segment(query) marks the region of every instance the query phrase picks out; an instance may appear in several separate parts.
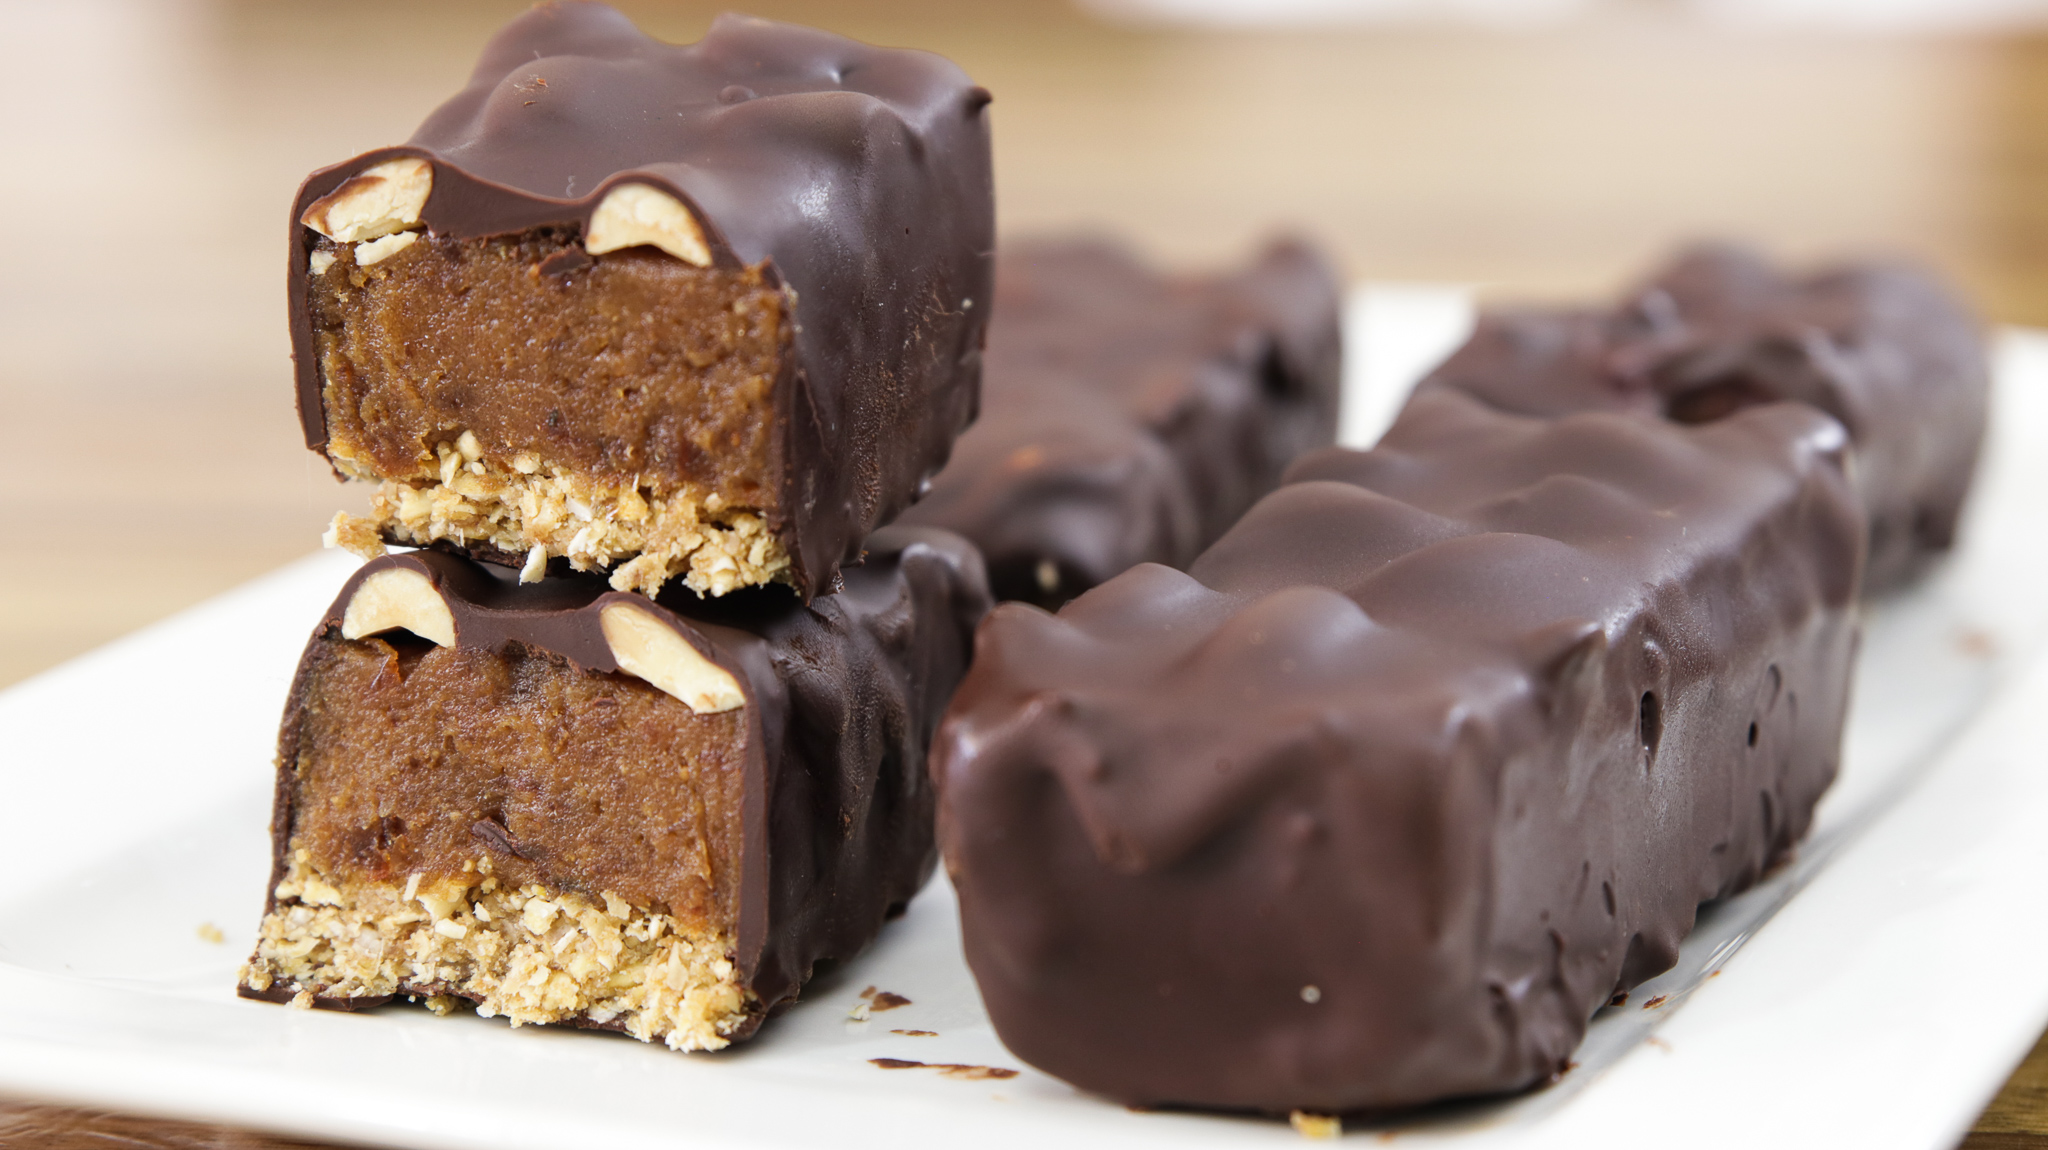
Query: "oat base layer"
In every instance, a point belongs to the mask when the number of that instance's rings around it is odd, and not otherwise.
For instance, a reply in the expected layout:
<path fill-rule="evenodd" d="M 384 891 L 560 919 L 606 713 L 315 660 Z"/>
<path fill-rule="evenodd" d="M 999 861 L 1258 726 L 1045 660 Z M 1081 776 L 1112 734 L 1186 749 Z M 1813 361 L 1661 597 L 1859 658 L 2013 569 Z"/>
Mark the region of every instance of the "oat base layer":
<path fill-rule="evenodd" d="M 531 884 L 515 890 L 500 886 L 485 857 L 461 880 L 331 883 L 299 850 L 276 890 L 276 905 L 261 924 L 256 951 L 242 972 L 243 985 L 256 992 L 290 991 L 294 1005 L 310 1007 L 315 999 L 412 995 L 443 1014 L 467 999 L 483 1017 L 505 1016 L 513 1025 L 576 1022 L 617 1028 L 645 1042 L 660 1041 L 680 1051 L 724 1048 L 749 1017 L 749 995 L 737 980 L 729 938 L 689 935 L 669 916 L 632 906 L 607 892 L 600 901 Z"/>
<path fill-rule="evenodd" d="M 456 441 L 437 445 L 438 473 L 386 480 L 360 473 L 347 458 L 336 457 L 343 470 L 379 483 L 368 519 L 338 514 L 326 541 L 368 558 L 381 554 L 385 540 L 417 547 L 444 540 L 463 545 L 483 544 L 527 557 L 521 581 L 539 581 L 549 559 L 566 558 L 576 570 L 610 569 L 613 589 L 655 595 L 668 580 L 679 577 L 698 595 L 719 596 L 744 586 L 790 581 L 790 556 L 756 510 L 727 505 L 720 496 L 689 485 L 679 492 L 661 493 L 637 483 L 607 484 L 522 453 L 505 464 L 486 458 L 467 432 Z"/>

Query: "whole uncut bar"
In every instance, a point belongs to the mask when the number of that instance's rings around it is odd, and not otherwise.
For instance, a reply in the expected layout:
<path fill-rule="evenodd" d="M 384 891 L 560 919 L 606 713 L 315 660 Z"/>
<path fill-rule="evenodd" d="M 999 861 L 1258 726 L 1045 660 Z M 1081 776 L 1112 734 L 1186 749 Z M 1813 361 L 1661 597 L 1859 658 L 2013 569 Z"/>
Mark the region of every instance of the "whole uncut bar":
<path fill-rule="evenodd" d="M 406 144 L 367 153 L 310 175 L 292 206 L 289 294 L 300 413 L 307 442 L 343 475 L 379 484 L 370 518 L 338 518 L 330 540 L 371 555 L 385 542 L 452 547 L 540 578 L 550 567 L 609 571 L 614 588 L 654 593 L 673 577 L 703 595 L 770 581 L 825 594 L 868 533 L 910 503 L 974 414 L 992 275 L 993 219 L 986 94 L 950 63 L 927 53 L 875 48 L 813 29 L 724 15 L 697 44 L 664 45 L 601 4 L 542 4 L 505 27 L 487 46 L 467 87 L 433 113 Z"/>
<path fill-rule="evenodd" d="M 1340 365 L 1339 287 L 1327 262 L 1303 242 L 1277 241 L 1241 270 L 1209 276 L 1162 276 L 1108 242 L 1068 239 L 1007 244 L 999 258 L 980 418 L 957 443 L 951 462 L 902 520 L 960 532 L 982 549 L 997 598 L 1025 600 L 1051 609 L 1141 561 L 1184 567 L 1277 482 L 1293 458 L 1334 441 Z"/>
<path fill-rule="evenodd" d="M 1500 412 L 1449 388 L 1415 396 L 1378 449 L 1314 454 L 1184 573 L 1145 564 L 1051 614 L 1017 604 L 995 609 L 935 744 L 941 846 L 960 899 L 966 953 L 1001 1039 L 1019 1057 L 1084 1089 L 1132 1104 L 1323 1112 L 1393 1107 L 1525 1088 L 1561 1072 L 1601 1003 L 1671 964 L 1701 902 L 1741 890 L 1788 854 L 1836 771 L 1853 647 L 1865 519 L 1843 471 L 1847 440 L 1839 422 L 1801 403 L 1750 407 L 1700 427 L 1612 412 L 1536 418 Z"/>
<path fill-rule="evenodd" d="M 429 550 L 369 562 L 339 595 L 304 652 L 281 728 L 271 894 L 241 993 L 300 1005 L 355 1009 L 407 995 L 446 1011 L 466 999 L 486 1016 L 617 1030 L 682 1049 L 714 1049 L 750 1035 L 770 1012 L 794 998 L 818 961 L 851 957 L 919 889 L 933 867 L 932 790 L 923 759 L 930 732 L 970 658 L 973 626 L 989 604 L 978 554 L 945 532 L 893 527 L 877 533 L 841 592 L 804 606 L 788 595 L 758 590 L 708 604 L 685 594 L 662 604 L 576 575 L 519 588 L 510 574 Z"/>
<path fill-rule="evenodd" d="M 1841 420 L 1855 445 L 1855 484 L 1868 512 L 1870 548 L 1864 586 L 1873 593 L 1902 585 L 1951 546 L 1982 442 L 1988 401 L 1988 374 L 1980 325 L 1962 301 L 1926 272 L 1904 264 L 1848 264 L 1801 277 L 1786 275 L 1746 248 L 1704 244 L 1684 252 L 1609 310 L 1500 310 L 1484 315 L 1471 340 L 1418 386 L 1418 393 L 1443 388 L 1462 390 L 1505 410 L 1545 416 L 1595 410 L 1636 411 L 1694 424 L 1749 406 L 1783 400 L 1805 401 Z"/>

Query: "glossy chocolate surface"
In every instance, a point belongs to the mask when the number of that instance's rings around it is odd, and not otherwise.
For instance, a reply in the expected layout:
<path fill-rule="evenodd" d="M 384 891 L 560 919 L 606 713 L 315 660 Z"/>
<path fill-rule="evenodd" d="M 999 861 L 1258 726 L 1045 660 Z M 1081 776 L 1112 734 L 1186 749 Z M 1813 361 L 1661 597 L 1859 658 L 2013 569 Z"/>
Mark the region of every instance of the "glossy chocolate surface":
<path fill-rule="evenodd" d="M 1472 339 L 1417 388 L 1457 388 L 1505 410 L 1544 416 L 1596 410 L 1645 412 L 1698 424 L 1747 406 L 1782 400 L 1806 401 L 1842 421 L 1854 442 L 1856 486 L 1868 509 L 1871 544 L 1865 586 L 1873 591 L 1898 586 L 1951 544 L 1983 436 L 1989 387 L 1982 330 L 1963 302 L 1925 271 L 1897 264 L 1851 264 L 1803 276 L 1787 275 L 1744 248 L 1708 244 L 1684 252 L 1611 309 L 1502 309 L 1485 315 Z"/>
<path fill-rule="evenodd" d="M 871 941 L 885 917 L 919 890 L 933 866 L 932 789 L 924 761 L 929 735 L 968 662 L 973 628 L 989 604 L 980 558 L 964 541 L 942 531 L 891 527 L 870 538 L 865 563 L 847 570 L 845 590 L 804 606 L 777 589 L 756 589 L 705 602 L 684 591 L 654 603 L 641 596 L 610 591 L 595 577 L 551 577 L 536 586 L 518 586 L 510 573 L 430 550 L 387 556 L 365 565 L 342 591 L 318 628 L 300 672 L 302 682 L 323 638 L 338 634 L 347 605 L 366 579 L 393 567 L 426 575 L 453 616 L 456 649 L 523 649 L 596 676 L 619 672 L 598 620 L 603 608 L 619 600 L 645 609 L 739 681 L 746 703 L 733 714 L 746 730 L 740 801 L 741 842 L 735 960 L 763 1015 L 795 996 L 816 962 L 850 957 Z M 294 825 L 294 779 L 302 690 L 296 685 L 281 732 L 272 887 L 282 878 Z M 487 841 L 491 849 L 513 851 L 515 845 Z"/>
<path fill-rule="evenodd" d="M 800 594 L 829 591 L 837 565 L 854 560 L 868 531 L 894 517 L 944 463 L 951 441 L 974 415 L 992 274 L 993 209 L 985 92 L 947 61 L 927 53 L 873 47 L 812 29 L 726 14 L 694 45 L 667 45 L 643 35 L 621 13 L 597 3 L 539 5 L 507 26 L 486 46 L 468 86 L 431 115 L 406 144 L 367 153 L 310 175 L 292 206 L 288 284 L 300 411 L 308 446 L 322 450 L 328 435 L 308 307 L 309 257 L 320 236 L 298 222 L 309 205 L 370 165 L 399 156 L 425 157 L 433 166 L 433 188 L 421 215 L 430 238 L 457 240 L 551 227 L 584 228 L 606 192 L 625 182 L 647 183 L 681 199 L 699 219 L 718 267 L 761 266 L 796 296 L 794 350 L 776 387 L 782 495 L 769 526 L 788 546 Z"/>
<path fill-rule="evenodd" d="M 975 663 L 936 738 L 940 842 L 960 900 L 966 953 L 1001 1038 L 1018 1056 L 1086 1090 L 1131 1103 L 1330 1113 L 1521 1089 L 1560 1073 L 1600 1004 L 1672 962 L 1701 902 L 1742 889 L 1788 854 L 1836 770 L 1854 641 L 1865 520 L 1843 471 L 1847 440 L 1839 422 L 1798 403 L 1750 407 L 1702 427 L 1617 412 L 1534 418 L 1502 412 L 1448 387 L 1415 397 L 1378 449 L 1314 453 L 1187 571 L 1138 566 L 1052 614 L 1004 604 L 981 627 Z"/>
<path fill-rule="evenodd" d="M 1301 241 L 1275 242 L 1242 269 L 1218 275 L 1165 277 L 1111 243 L 1082 240 L 1040 240 L 1006 245 L 998 261 L 996 303 L 985 364 L 982 417 L 956 444 L 952 460 L 902 520 L 959 531 L 983 550 L 997 598 L 1025 600 L 1052 608 L 1141 561 L 1183 567 L 1275 484 L 1294 457 L 1334 441 L 1340 365 L 1339 286 L 1327 262 Z"/>

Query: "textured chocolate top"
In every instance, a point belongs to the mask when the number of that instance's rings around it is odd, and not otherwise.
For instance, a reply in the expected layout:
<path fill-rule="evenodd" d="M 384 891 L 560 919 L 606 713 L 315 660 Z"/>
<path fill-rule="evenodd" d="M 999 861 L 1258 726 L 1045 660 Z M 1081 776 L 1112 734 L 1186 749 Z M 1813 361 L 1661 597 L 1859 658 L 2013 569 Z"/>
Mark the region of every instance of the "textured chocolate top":
<path fill-rule="evenodd" d="M 1083 1088 L 1131 1103 L 1337 1112 L 1520 1088 L 1560 1071 L 1594 1010 L 1614 991 L 1669 965 L 1701 902 L 1741 888 L 1789 851 L 1836 766 L 1863 546 L 1861 511 L 1842 473 L 1846 439 L 1839 423 L 1801 404 L 1758 406 L 1700 428 L 1609 412 L 1542 420 L 1499 412 L 1449 388 L 1415 397 L 1377 450 L 1315 453 L 1184 573 L 1138 566 L 1052 614 L 1001 604 L 981 628 L 975 662 L 935 740 L 940 842 L 960 897 L 966 953 L 1003 1042 L 1022 1058 Z"/>
<path fill-rule="evenodd" d="M 961 532 L 984 552 L 996 596 L 1053 607 L 1141 561 L 1184 567 L 1275 483 L 1295 456 L 1334 441 L 1340 368 L 1339 287 L 1326 261 L 1301 241 L 1276 242 L 1240 272 L 1210 276 L 1161 276 L 1105 241 L 1040 241 L 1006 245 L 1000 256 L 980 419 L 956 444 L 952 461 L 903 520 Z"/>
<path fill-rule="evenodd" d="M 1471 340 L 1418 386 L 1418 392 L 1455 387 L 1506 410 L 1546 416 L 1593 410 L 1641 411 L 1697 424 L 1747 406 L 1787 399 L 1808 402 L 1844 422 L 1856 447 L 1855 477 L 1871 519 L 1867 588 L 1896 586 L 1951 543 L 1983 435 L 1989 382 L 1981 329 L 1962 302 L 1927 273 L 1909 266 L 1877 264 L 1843 266 L 1800 277 L 1785 275 L 1745 248 L 1708 244 L 1685 252 L 1610 310 L 1500 310 L 1485 315 Z"/>
<path fill-rule="evenodd" d="M 486 47 L 466 88 L 433 113 L 406 144 L 372 151 L 309 175 L 292 205 L 288 288 L 300 411 L 308 446 L 320 450 L 327 438 L 307 305 L 309 256 L 319 235 L 298 221 L 310 204 L 369 166 L 398 156 L 422 156 L 433 165 L 433 186 L 421 216 L 431 236 L 462 239 L 552 225 L 585 226 L 607 191 L 624 182 L 648 183 L 681 199 L 697 217 L 719 266 L 765 264 L 797 297 L 796 365 L 784 411 L 789 471 L 783 506 L 791 522 L 770 522 L 788 541 L 803 593 L 826 591 L 833 566 L 858 557 L 861 538 L 912 500 L 975 412 L 994 240 L 986 91 L 935 54 L 869 46 L 822 31 L 733 15 L 720 16 L 697 44 L 668 45 L 646 36 L 620 13 L 599 3 L 541 4 L 509 24 Z"/>
<path fill-rule="evenodd" d="M 682 591 L 657 601 L 608 589 L 597 576 L 551 577 L 538 585 L 518 586 L 512 573 L 432 550 L 386 556 L 366 564 L 344 587 L 314 635 L 337 634 L 350 602 L 367 579 L 396 566 L 429 578 L 454 620 L 456 645 L 495 649 L 518 643 L 597 674 L 619 670 L 599 624 L 600 611 L 613 602 L 629 602 L 675 630 L 711 662 L 733 675 L 744 693 L 750 752 L 743 784 L 743 848 L 737 964 L 766 1011 L 793 997 L 817 961 L 850 957 L 872 939 L 886 915 L 919 890 L 933 866 L 932 791 L 923 759 L 930 732 L 970 659 L 973 628 L 990 605 L 982 565 L 974 548 L 947 532 L 891 526 L 870 537 L 865 563 L 845 571 L 845 589 L 804 606 L 783 592 L 761 587 L 706 601 Z M 280 877 L 290 832 L 289 789 L 281 786 L 274 831 Z"/>

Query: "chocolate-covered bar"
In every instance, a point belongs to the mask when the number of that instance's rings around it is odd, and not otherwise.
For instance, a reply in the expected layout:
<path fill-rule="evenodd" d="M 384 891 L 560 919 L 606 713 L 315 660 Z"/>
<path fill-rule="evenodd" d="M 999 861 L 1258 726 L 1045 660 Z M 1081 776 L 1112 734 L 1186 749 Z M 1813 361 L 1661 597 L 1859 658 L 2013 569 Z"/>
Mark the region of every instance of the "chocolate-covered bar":
<path fill-rule="evenodd" d="M 1682 253 L 1612 309 L 1505 309 L 1484 315 L 1472 339 L 1417 388 L 1456 388 L 1504 409 L 1545 416 L 1588 410 L 1634 410 L 1698 424 L 1747 406 L 1781 400 L 1808 402 L 1845 423 L 1855 447 L 1854 476 L 1869 515 L 1868 591 L 1898 586 L 1951 545 L 1982 439 L 1988 398 L 1988 374 L 1980 326 L 1964 303 L 1926 272 L 1901 264 L 1851 264 L 1796 277 L 1782 273 L 1748 250 L 1726 245 L 1702 245 Z"/>
<path fill-rule="evenodd" d="M 550 568 L 609 569 L 614 588 L 654 593 L 672 577 L 705 595 L 770 581 L 825 594 L 870 530 L 894 517 L 943 464 L 952 440 L 974 415 L 992 274 L 993 218 L 986 93 L 939 56 L 873 47 L 813 29 L 723 15 L 697 44 L 664 45 L 601 4 L 542 4 L 508 25 L 487 45 L 467 87 L 434 112 L 410 139 L 313 173 L 292 209 L 289 292 L 299 409 L 307 442 L 342 475 L 379 483 L 371 518 L 338 518 L 329 540 L 372 555 L 385 543 L 438 544 L 542 576 Z"/>
<path fill-rule="evenodd" d="M 1300 241 L 1275 242 L 1239 271 L 1207 276 L 1162 276 L 1107 242 L 1069 239 L 1007 243 L 998 261 L 980 420 L 957 442 L 951 462 L 902 519 L 963 533 L 984 552 L 996 596 L 1054 607 L 1141 561 L 1183 567 L 1274 485 L 1293 458 L 1334 440 L 1339 380 L 1339 287 L 1326 261 Z"/>
<path fill-rule="evenodd" d="M 428 550 L 371 561 L 345 586 L 304 652 L 281 726 L 271 895 L 241 993 L 300 1005 L 355 1008 L 409 995 L 445 1011 L 466 998 L 485 1016 L 612 1029 L 681 1049 L 714 1049 L 751 1034 L 769 1012 L 793 998 L 817 961 L 850 957 L 919 889 L 934 862 L 926 740 L 970 656 L 972 628 L 989 603 L 978 555 L 956 536 L 924 529 L 887 528 L 870 538 L 866 563 L 846 571 L 844 590 L 808 605 L 765 589 L 705 603 L 686 593 L 658 602 L 574 575 L 520 588 L 511 573 Z"/>
<path fill-rule="evenodd" d="M 1550 419 L 1505 413 L 1449 388 L 1415 396 L 1377 449 L 1312 454 L 1184 574 L 1155 564 L 1134 568 L 1052 614 L 1001 604 L 981 627 L 975 662 L 934 742 L 941 847 L 960 900 L 966 954 L 1001 1039 L 1017 1056 L 1084 1089 L 1130 1104 L 1340 1112 L 1515 1090 L 1560 1073 L 1600 1004 L 1672 962 L 1701 902 L 1742 889 L 1788 854 L 1837 768 L 1864 542 L 1863 512 L 1843 472 L 1848 442 L 1839 422 L 1801 403 L 1749 407 L 1702 426 L 1605 411 Z"/>

